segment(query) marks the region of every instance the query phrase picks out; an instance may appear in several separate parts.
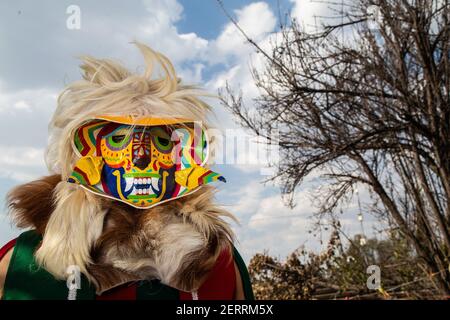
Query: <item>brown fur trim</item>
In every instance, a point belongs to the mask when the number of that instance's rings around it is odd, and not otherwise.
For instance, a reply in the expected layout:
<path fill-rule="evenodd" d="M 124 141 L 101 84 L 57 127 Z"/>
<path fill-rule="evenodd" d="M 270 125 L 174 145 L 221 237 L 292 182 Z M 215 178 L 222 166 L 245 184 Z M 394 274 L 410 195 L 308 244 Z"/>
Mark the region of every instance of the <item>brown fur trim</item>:
<path fill-rule="evenodd" d="M 99 295 L 108 290 L 118 286 L 126 283 L 140 280 L 139 278 L 122 270 L 113 267 L 109 265 L 101 264 L 91 264 L 88 268 L 89 276 L 89 280 L 95 285 L 96 289 L 96 293 Z"/>
<path fill-rule="evenodd" d="M 213 187 L 208 186 L 193 194 L 187 199 L 173 202 L 174 213 L 182 217 L 184 221 L 192 223 L 196 228 L 206 239 L 205 246 L 198 250 L 190 253 L 183 259 L 183 263 L 178 268 L 177 276 L 171 284 L 174 287 L 187 291 L 197 290 L 208 275 L 211 270 L 214 266 L 218 257 L 223 250 L 231 250 L 234 236 L 228 225 L 220 217 L 225 216 L 235 220 L 235 218 L 227 212 L 222 210 L 212 203 L 213 191 Z"/>
<path fill-rule="evenodd" d="M 53 191 L 56 186 L 61 180 L 61 175 L 51 175 L 16 187 L 9 192 L 7 196 L 7 205 L 10 209 L 10 213 L 17 227 L 22 228 L 35 228 L 39 234 L 43 234 L 50 216 L 54 208 Z"/>
<path fill-rule="evenodd" d="M 158 278 L 168 285 L 184 291 L 196 290 L 208 275 L 222 250 L 226 249 L 231 250 L 234 235 L 222 216 L 234 219 L 232 215 L 213 204 L 213 188 L 205 186 L 196 192 L 185 197 L 168 202 L 146 210 L 136 209 L 120 202 L 103 199 L 101 203 L 102 210 L 107 210 L 101 234 L 90 250 L 91 264 L 87 265 L 88 278 L 96 285 L 98 293 L 129 281 Z M 7 202 L 12 216 L 19 228 L 34 228 L 43 235 L 50 216 L 55 207 L 54 200 L 54 189 L 61 180 L 60 175 L 53 175 L 16 187 L 8 194 Z"/>
<path fill-rule="evenodd" d="M 90 253 L 95 265 L 104 267 L 96 275 L 99 288 L 103 289 L 113 282 L 114 274 L 109 275 L 107 266 L 121 269 L 125 272 L 131 273 L 140 279 L 146 279 L 159 278 L 166 284 L 184 291 L 196 290 L 209 274 L 222 250 L 226 249 L 231 250 L 233 235 L 227 223 L 222 220 L 220 216 L 228 216 L 233 219 L 231 215 L 215 206 L 212 202 L 212 188 L 206 187 L 189 196 L 166 203 L 147 210 L 133 209 L 124 204 L 114 203 L 105 218 L 105 224 L 103 232 Z M 164 270 L 158 269 L 163 267 L 165 258 L 160 251 L 165 249 L 176 250 L 183 257 L 175 267 L 173 274 L 165 279 Z M 202 238 L 202 245 L 196 247 L 192 250 L 177 248 L 184 241 L 189 242 L 194 238 Z M 172 243 L 167 244 L 169 233 L 180 226 L 190 226 L 185 233 L 179 235 L 179 239 L 174 238 Z M 159 260 L 161 264 L 155 264 Z"/>

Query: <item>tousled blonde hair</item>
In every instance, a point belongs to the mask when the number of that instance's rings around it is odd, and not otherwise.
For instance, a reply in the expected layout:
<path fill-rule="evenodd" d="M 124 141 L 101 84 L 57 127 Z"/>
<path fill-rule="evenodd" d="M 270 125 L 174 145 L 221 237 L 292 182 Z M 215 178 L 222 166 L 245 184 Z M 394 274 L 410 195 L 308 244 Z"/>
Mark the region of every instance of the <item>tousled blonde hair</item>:
<path fill-rule="evenodd" d="M 107 59 L 98 59 L 88 56 L 82 58 L 83 79 L 69 85 L 58 98 L 57 107 L 49 127 L 50 134 L 46 157 L 46 163 L 51 173 L 61 174 L 62 180 L 54 191 L 55 209 L 51 215 L 43 236 L 42 244 L 36 253 L 36 258 L 39 263 L 57 278 L 64 279 L 66 275 L 66 269 L 71 265 L 76 265 L 86 274 L 86 267 L 90 262 L 89 250 L 102 231 L 104 214 L 100 206 L 101 200 L 84 189 L 66 182 L 78 158 L 73 149 L 73 136 L 76 129 L 83 123 L 100 115 L 143 117 L 184 118 L 202 122 L 203 127 L 207 129 L 211 127 L 208 116 L 210 108 L 200 97 L 209 95 L 195 87 L 181 84 L 171 63 L 165 56 L 140 43 L 135 43 L 143 55 L 146 68 L 142 75 L 131 73 L 118 63 Z M 158 67 L 161 72 L 161 76 L 156 75 Z"/>

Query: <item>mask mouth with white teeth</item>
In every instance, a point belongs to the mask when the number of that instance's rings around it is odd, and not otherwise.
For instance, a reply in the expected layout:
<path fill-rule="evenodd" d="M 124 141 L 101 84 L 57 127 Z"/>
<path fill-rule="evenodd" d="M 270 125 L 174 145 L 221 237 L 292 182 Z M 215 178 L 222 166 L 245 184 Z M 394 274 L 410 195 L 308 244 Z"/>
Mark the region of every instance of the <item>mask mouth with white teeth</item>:
<path fill-rule="evenodd" d="M 134 176 L 124 177 L 126 182 L 125 193 L 128 193 L 133 196 L 141 196 L 144 198 L 153 194 L 157 195 L 161 191 L 158 185 L 161 176 L 159 175 L 150 176 L 132 177 Z"/>
<path fill-rule="evenodd" d="M 192 121 L 179 119 L 146 118 L 134 119 L 130 117 L 110 116 L 100 116 L 81 125 L 75 132 L 73 140 L 73 147 L 79 158 L 67 182 L 75 183 L 86 189 L 99 195 L 124 202 L 134 207 L 145 209 L 152 207 L 162 202 L 178 198 L 191 193 L 198 189 L 201 185 L 218 180 L 225 182 L 225 178 L 205 167 L 208 154 L 208 146 L 206 133 L 201 126 Z"/>

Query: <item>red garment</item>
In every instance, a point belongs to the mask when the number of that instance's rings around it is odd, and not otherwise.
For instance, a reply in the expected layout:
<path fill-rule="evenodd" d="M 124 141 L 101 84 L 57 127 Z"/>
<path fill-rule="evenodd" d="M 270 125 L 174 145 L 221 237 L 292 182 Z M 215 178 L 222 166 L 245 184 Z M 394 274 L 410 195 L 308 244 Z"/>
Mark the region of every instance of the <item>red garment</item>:
<path fill-rule="evenodd" d="M 202 285 L 197 292 L 198 300 L 229 300 L 234 299 L 236 284 L 236 275 L 234 265 L 234 260 L 231 254 L 228 250 L 224 250 L 219 256 L 208 278 Z M 190 293 L 180 291 L 180 300 L 193 300 L 192 294 Z M 216 289 L 220 287 L 220 291 Z"/>
<path fill-rule="evenodd" d="M 10 241 L 5 245 L 1 248 L 0 249 L 0 260 L 4 259 L 3 258 L 9 251 L 11 249 L 15 246 L 16 240 L 17 239 L 14 239 Z"/>
<path fill-rule="evenodd" d="M 109 290 L 105 292 L 100 296 L 96 296 L 94 300 L 136 300 L 137 294 L 136 290 L 137 286 L 136 282 L 131 284 L 125 284 Z"/>

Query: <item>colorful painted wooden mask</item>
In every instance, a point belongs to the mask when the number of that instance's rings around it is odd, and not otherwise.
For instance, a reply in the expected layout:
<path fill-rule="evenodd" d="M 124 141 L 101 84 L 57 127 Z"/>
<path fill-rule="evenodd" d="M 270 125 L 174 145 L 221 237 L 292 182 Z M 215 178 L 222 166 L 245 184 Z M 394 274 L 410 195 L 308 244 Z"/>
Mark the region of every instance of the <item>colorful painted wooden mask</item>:
<path fill-rule="evenodd" d="M 189 194 L 202 185 L 217 180 L 225 182 L 225 178 L 205 167 L 208 154 L 208 146 L 206 134 L 200 125 L 188 120 L 160 119 L 150 118 L 136 120 L 129 117 L 119 117 L 103 116 L 87 122 L 76 130 L 74 136 L 74 149 L 81 158 L 78 160 L 68 181 L 79 184 L 83 187 L 97 194 L 122 201 L 137 208 L 143 209 Z"/>

